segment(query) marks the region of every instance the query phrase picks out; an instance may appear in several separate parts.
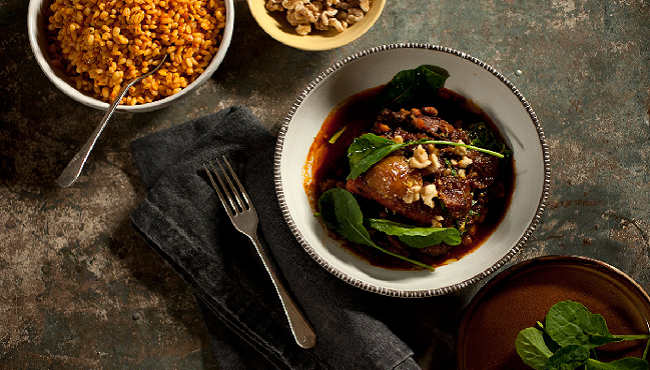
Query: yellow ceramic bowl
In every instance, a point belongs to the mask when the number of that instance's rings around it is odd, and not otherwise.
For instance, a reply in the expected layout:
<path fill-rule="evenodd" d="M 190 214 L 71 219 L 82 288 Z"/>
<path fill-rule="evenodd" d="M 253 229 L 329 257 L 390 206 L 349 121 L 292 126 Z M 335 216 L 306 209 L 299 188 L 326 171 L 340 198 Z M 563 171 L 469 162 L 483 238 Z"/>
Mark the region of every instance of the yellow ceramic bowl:
<path fill-rule="evenodd" d="M 334 29 L 326 31 L 313 31 L 309 34 L 304 36 L 297 34 L 294 27 L 290 25 L 286 19 L 286 12 L 278 12 L 280 11 L 269 12 L 265 7 L 267 0 L 247 0 L 252 15 L 265 32 L 278 41 L 284 44 L 298 49 L 314 51 L 331 50 L 345 45 L 355 40 L 367 32 L 374 24 L 380 16 L 387 0 L 372 0 L 371 6 L 369 11 L 360 22 L 353 24 L 343 32 L 340 33 Z"/>

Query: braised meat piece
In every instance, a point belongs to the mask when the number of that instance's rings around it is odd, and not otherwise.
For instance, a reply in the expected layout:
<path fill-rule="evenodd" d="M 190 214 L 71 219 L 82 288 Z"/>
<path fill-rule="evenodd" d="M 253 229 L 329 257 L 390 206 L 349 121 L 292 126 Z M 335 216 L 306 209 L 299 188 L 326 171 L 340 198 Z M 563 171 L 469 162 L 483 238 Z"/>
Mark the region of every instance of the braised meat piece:
<path fill-rule="evenodd" d="M 444 204 L 449 215 L 454 218 L 464 217 L 469 211 L 471 209 L 473 196 L 472 197 L 471 188 L 468 181 L 455 177 L 443 177 L 437 180 L 436 184 L 439 195 L 439 197 Z"/>
<path fill-rule="evenodd" d="M 446 137 L 455 130 L 453 126 L 446 121 L 438 117 L 432 117 L 424 115 L 418 116 L 412 116 L 412 122 L 413 126 L 418 129 L 431 135 L 436 138 L 442 138 Z"/>
<path fill-rule="evenodd" d="M 424 185 L 420 172 L 409 167 L 407 159 L 400 155 L 391 155 L 386 157 L 372 167 L 366 172 L 353 180 L 347 180 L 346 189 L 350 192 L 375 201 L 394 212 L 422 224 L 430 224 L 440 210 L 436 208 L 431 208 L 420 202 L 406 203 L 403 198 L 409 188 Z"/>
<path fill-rule="evenodd" d="M 484 189 L 493 184 L 497 178 L 499 165 L 498 158 L 487 154 L 472 150 L 468 152 L 468 157 L 472 160 L 472 164 L 468 167 L 468 180 L 471 187 L 479 189 Z"/>
<path fill-rule="evenodd" d="M 377 119 L 375 125 L 379 124 L 383 124 L 391 128 L 396 128 L 402 126 L 407 126 L 411 112 L 402 108 L 400 111 L 392 111 L 388 109 L 384 109 L 380 114 Z"/>
<path fill-rule="evenodd" d="M 425 134 L 419 133 L 411 133 L 400 127 L 398 127 L 398 128 L 394 130 L 387 135 L 385 135 L 394 140 L 396 136 L 400 136 L 401 137 L 403 141 L 416 141 L 424 139 L 429 139 Z"/>
<path fill-rule="evenodd" d="M 424 133 L 436 138 L 441 138 L 446 137 L 450 134 L 455 131 L 454 127 L 446 121 L 436 116 L 437 110 L 432 107 L 427 107 L 420 109 L 411 109 L 410 111 L 403 109 L 399 111 L 392 111 L 388 109 L 384 109 L 379 116 L 373 128 L 373 132 L 381 135 L 399 128 L 410 129 Z"/>
<path fill-rule="evenodd" d="M 467 132 L 461 129 L 459 129 L 450 133 L 448 140 L 454 142 L 462 141 L 466 144 L 470 144 L 471 141 Z"/>

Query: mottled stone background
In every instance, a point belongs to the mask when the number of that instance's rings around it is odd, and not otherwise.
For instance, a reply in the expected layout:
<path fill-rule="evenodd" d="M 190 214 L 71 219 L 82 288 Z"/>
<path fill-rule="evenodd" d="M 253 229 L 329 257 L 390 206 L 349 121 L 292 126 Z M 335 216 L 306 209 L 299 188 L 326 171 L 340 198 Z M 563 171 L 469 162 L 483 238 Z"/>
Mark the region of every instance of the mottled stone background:
<path fill-rule="evenodd" d="M 207 84 L 175 106 L 145 115 L 116 114 L 100 139 L 80 180 L 72 188 L 58 188 L 55 179 L 104 114 L 81 105 L 59 92 L 42 73 L 30 51 L 26 29 L 27 0 L 1 0 L 0 5 L 0 191 L 0 369 L 215 369 L 199 311 L 187 287 L 129 226 L 129 215 L 145 194 L 128 145 L 134 139 L 235 104 L 246 104 L 274 132 L 304 86 L 331 64 L 364 48 L 395 42 L 428 42 L 462 50 L 494 66 L 515 83 L 536 111 L 547 135 L 552 161 L 551 193 L 542 223 L 516 261 L 546 254 L 578 254 L 598 258 L 626 271 L 645 288 L 650 290 L 649 210 L 650 106 L 650 0 L 389 0 L 382 17 L 370 32 L 346 47 L 327 52 L 308 52 L 292 49 L 271 39 L 255 23 L 244 0 L 236 0 L 235 36 L 224 63 Z M 451 358 L 451 353 L 428 353 L 431 358 Z M 448 299 L 472 295 L 469 289 Z M 451 351 L 453 342 L 442 348 Z"/>

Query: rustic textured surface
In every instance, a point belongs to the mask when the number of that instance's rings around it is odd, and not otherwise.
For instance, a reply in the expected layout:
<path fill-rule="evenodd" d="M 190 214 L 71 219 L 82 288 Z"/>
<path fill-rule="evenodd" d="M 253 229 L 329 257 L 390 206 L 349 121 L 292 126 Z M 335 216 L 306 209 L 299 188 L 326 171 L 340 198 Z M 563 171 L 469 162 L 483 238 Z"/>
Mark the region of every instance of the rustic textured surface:
<path fill-rule="evenodd" d="M 645 288 L 650 289 L 649 248 L 650 160 L 650 1 L 644 0 L 475 0 L 459 2 L 452 0 L 389 1 L 380 20 L 368 34 L 344 48 L 325 52 L 307 52 L 291 49 L 271 39 L 257 27 L 243 0 L 236 0 L 236 30 L 233 43 L 222 66 L 205 86 L 173 107 L 147 114 L 115 116 L 100 139 L 80 180 L 70 189 L 56 187 L 57 176 L 100 120 L 102 113 L 80 105 L 58 91 L 41 72 L 31 53 L 26 32 L 27 0 L 0 1 L 0 76 L 3 80 L 0 95 L 0 369 L 215 369 L 200 314 L 189 290 L 129 226 L 129 215 L 145 194 L 127 144 L 134 139 L 234 104 L 245 104 L 275 131 L 300 91 L 324 68 L 348 55 L 365 48 L 393 42 L 429 42 L 462 50 L 494 66 L 515 83 L 536 111 L 546 132 L 551 152 L 553 174 L 550 199 L 541 224 L 517 260 L 548 254 L 578 254 L 598 258 L 627 272 Z M 472 289 L 438 299 L 443 307 L 455 307 L 454 301 L 471 296 Z M 450 353 L 429 353 L 433 357 L 450 358 Z M 454 312 L 440 311 L 455 320 Z"/>

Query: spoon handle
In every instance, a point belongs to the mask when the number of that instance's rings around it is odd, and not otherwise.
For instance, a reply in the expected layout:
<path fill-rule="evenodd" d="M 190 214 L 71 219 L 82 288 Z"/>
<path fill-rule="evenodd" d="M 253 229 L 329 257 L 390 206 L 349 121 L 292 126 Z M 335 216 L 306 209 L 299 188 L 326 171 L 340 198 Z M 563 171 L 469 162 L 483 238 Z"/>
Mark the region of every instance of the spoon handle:
<path fill-rule="evenodd" d="M 83 146 L 75 155 L 61 174 L 58 179 L 58 184 L 62 187 L 67 187 L 71 185 L 76 181 L 82 170 L 86 162 L 91 151 L 110 118 L 124 95 L 130 86 L 130 84 L 122 89 L 115 100 L 111 104 L 99 124 Z"/>
<path fill-rule="evenodd" d="M 163 58 L 154 69 L 132 80 L 121 89 L 117 96 L 112 102 L 99 124 L 83 146 L 75 155 L 60 175 L 57 182 L 62 187 L 68 187 L 76 181 L 80 174 L 88 158 L 88 157 L 96 142 L 115 110 L 117 106 L 128 90 L 132 85 L 152 74 L 156 72 L 165 61 L 167 57 L 166 53 Z"/>

